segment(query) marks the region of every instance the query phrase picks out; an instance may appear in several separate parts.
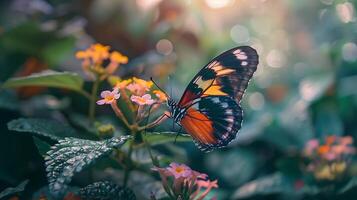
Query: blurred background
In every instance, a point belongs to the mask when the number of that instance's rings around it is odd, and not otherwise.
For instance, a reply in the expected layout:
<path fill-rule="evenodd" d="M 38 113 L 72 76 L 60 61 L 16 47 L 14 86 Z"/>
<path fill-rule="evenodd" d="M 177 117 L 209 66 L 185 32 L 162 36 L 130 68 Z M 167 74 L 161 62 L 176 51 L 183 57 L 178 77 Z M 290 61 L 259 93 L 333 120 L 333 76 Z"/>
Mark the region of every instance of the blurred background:
<path fill-rule="evenodd" d="M 94 43 L 106 44 L 129 57 L 129 63 L 121 68 L 118 75 L 122 77 L 136 76 L 147 79 L 151 76 L 168 90 L 172 89 L 174 98 L 178 100 L 192 77 L 211 59 L 220 53 L 235 46 L 249 45 L 258 50 L 260 63 L 242 102 L 245 115 L 242 130 L 229 148 L 202 155 L 191 143 L 184 145 L 177 160 L 187 163 L 191 167 L 218 179 L 219 189 L 214 191 L 218 199 L 233 198 L 284 198 L 283 180 L 276 177 L 282 173 L 293 179 L 293 188 L 306 186 L 304 176 L 296 159 L 301 153 L 307 141 L 313 138 L 323 138 L 328 135 L 344 136 L 349 135 L 356 139 L 357 129 L 357 35 L 356 0 L 217 0 L 65 0 L 15 0 L 0 2 L 0 82 L 15 76 L 22 76 L 48 69 L 77 72 L 86 77 L 81 70 L 81 64 L 74 56 L 76 51 L 84 49 Z M 15 93 L 2 90 L 0 97 L 0 190 L 14 185 L 27 178 L 32 180 L 31 189 L 35 190 L 46 183 L 42 158 L 38 154 L 31 137 L 20 136 L 7 130 L 6 122 L 21 116 L 61 118 L 63 114 L 53 107 L 60 106 L 85 112 L 86 105 L 81 107 L 81 100 L 70 101 L 66 98 L 56 96 L 56 91 L 37 87 L 17 89 Z M 314 189 L 299 193 L 300 197 L 317 195 L 323 199 L 337 197 L 325 195 L 330 191 Z M 352 191 L 343 194 L 345 198 L 352 198 Z M 262 187 L 261 178 L 266 178 Z"/>

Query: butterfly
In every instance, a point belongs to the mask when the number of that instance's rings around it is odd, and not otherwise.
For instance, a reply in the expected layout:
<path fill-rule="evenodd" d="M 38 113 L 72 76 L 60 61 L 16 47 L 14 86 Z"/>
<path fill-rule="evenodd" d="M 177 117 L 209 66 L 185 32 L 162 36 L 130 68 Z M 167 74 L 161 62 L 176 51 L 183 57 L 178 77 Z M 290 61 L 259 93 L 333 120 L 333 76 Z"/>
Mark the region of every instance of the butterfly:
<path fill-rule="evenodd" d="M 176 123 L 183 127 L 186 132 L 192 136 L 193 140 L 199 149 L 205 152 L 208 152 L 218 148 L 227 146 L 231 141 L 235 139 L 237 134 L 241 127 L 243 116 L 243 112 L 240 103 L 249 82 L 257 68 L 259 62 L 259 58 L 256 50 L 248 46 L 241 46 L 226 51 L 213 59 L 197 73 L 188 85 L 178 103 L 168 96 L 167 104 L 169 108 L 169 112 L 166 116 L 174 119 Z"/>

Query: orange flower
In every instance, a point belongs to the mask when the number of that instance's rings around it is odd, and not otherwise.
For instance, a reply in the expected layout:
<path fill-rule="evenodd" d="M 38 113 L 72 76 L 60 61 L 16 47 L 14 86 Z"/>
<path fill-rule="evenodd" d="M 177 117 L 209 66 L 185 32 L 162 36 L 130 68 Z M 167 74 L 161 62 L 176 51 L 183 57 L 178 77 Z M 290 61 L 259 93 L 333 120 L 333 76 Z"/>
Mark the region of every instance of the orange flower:
<path fill-rule="evenodd" d="M 88 59 L 90 57 L 90 53 L 86 50 L 87 51 L 78 51 L 75 56 L 77 59 Z"/>
<path fill-rule="evenodd" d="M 116 88 L 123 89 L 132 82 L 132 79 L 128 79 L 124 80 L 118 81 L 117 82 L 114 87 Z"/>
<path fill-rule="evenodd" d="M 153 82 L 151 81 L 145 81 L 145 80 L 134 77 L 133 76 L 133 81 L 138 84 L 148 89 L 147 90 L 147 91 L 153 86 Z"/>
<path fill-rule="evenodd" d="M 164 102 L 167 101 L 167 98 L 165 93 L 160 90 L 154 90 L 153 92 L 159 100 L 160 102 Z"/>
<path fill-rule="evenodd" d="M 109 51 L 110 47 L 109 46 L 105 46 L 100 44 L 95 44 L 90 47 L 91 53 L 91 57 L 93 61 L 94 64 L 100 64 L 106 59 L 109 57 Z"/>
<path fill-rule="evenodd" d="M 336 140 L 336 136 L 332 135 L 331 136 L 327 136 L 326 139 L 326 145 L 332 145 Z"/>
<path fill-rule="evenodd" d="M 329 152 L 330 150 L 330 146 L 326 145 L 321 145 L 323 146 L 318 147 L 318 153 L 321 154 L 325 154 Z"/>
<path fill-rule="evenodd" d="M 112 51 L 110 58 L 111 62 L 120 64 L 124 64 L 128 63 L 128 57 L 121 54 L 120 52 L 114 51 L 113 53 Z"/>
<path fill-rule="evenodd" d="M 128 57 L 127 57 L 116 51 L 115 51 L 111 53 L 110 58 L 111 62 L 110 63 L 107 67 L 106 70 L 108 74 L 113 74 L 117 69 L 120 63 L 121 64 L 126 64 L 128 61 Z"/>

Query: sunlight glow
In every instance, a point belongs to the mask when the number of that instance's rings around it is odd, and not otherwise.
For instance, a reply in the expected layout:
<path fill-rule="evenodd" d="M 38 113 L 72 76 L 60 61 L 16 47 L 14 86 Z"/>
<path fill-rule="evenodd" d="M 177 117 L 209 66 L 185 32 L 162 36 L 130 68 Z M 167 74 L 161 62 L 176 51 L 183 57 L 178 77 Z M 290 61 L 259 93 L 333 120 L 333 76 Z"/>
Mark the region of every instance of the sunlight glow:
<path fill-rule="evenodd" d="M 231 2 L 232 4 L 234 0 L 205 0 L 206 3 L 210 8 L 217 9 L 225 7 L 231 4 Z"/>

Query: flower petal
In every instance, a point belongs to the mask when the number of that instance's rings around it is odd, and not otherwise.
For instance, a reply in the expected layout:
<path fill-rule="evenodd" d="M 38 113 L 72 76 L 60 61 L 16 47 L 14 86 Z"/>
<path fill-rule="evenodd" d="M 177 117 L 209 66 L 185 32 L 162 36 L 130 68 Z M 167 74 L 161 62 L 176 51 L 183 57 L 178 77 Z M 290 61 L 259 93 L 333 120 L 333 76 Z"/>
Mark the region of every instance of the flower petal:
<path fill-rule="evenodd" d="M 111 91 L 106 90 L 101 92 L 101 97 L 104 98 L 109 95 L 111 95 Z"/>
<path fill-rule="evenodd" d="M 96 101 L 97 105 L 103 105 L 107 102 L 106 101 L 105 99 L 100 99 L 102 100 L 98 100 L 97 103 Z"/>

